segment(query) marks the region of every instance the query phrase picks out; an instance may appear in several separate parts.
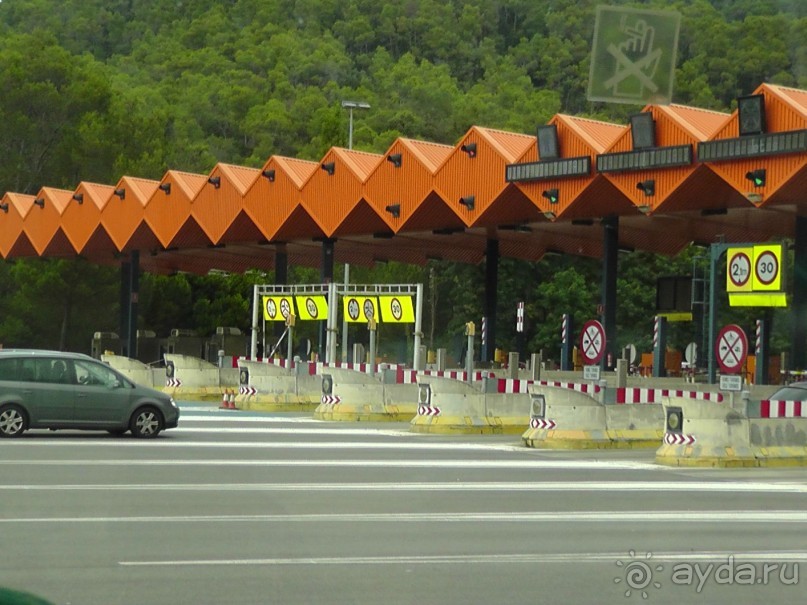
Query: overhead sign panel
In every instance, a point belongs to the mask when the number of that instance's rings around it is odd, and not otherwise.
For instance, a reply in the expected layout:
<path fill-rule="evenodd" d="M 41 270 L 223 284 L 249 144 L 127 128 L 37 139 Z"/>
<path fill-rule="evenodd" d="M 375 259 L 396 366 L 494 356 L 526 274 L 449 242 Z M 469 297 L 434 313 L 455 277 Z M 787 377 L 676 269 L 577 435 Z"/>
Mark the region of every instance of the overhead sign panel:
<path fill-rule="evenodd" d="M 326 320 L 328 316 L 328 307 L 326 297 L 322 295 L 299 295 L 295 297 L 298 311 L 298 315 L 297 319 L 304 321 Z"/>
<path fill-rule="evenodd" d="M 415 319 L 414 309 L 411 296 L 381 296 L 378 298 L 382 323 L 414 323 Z"/>
<path fill-rule="evenodd" d="M 343 309 L 345 321 L 349 323 L 365 323 L 373 319 L 377 322 L 379 317 L 378 304 L 378 300 L 376 297 L 362 296 L 345 296 L 343 299 Z"/>
<path fill-rule="evenodd" d="M 681 17 L 679 13 L 670 11 L 646 10 L 628 7 L 599 6 L 597 10 L 588 91 L 588 100 L 597 101 L 637 104 L 654 103 L 659 104 L 671 102 L 679 30 Z"/>
<path fill-rule="evenodd" d="M 291 296 L 263 296 L 263 307 L 264 319 L 267 321 L 285 321 L 294 310 L 293 304 L 293 300 Z"/>

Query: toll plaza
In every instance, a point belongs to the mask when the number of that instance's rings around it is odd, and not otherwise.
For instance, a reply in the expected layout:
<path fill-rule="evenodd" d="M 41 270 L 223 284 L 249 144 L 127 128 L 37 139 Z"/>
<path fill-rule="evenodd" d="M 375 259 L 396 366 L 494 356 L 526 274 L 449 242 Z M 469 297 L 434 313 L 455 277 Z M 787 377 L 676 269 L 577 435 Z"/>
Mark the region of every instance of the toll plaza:
<path fill-rule="evenodd" d="M 503 256 L 536 262 L 549 252 L 601 258 L 603 270 L 600 310 L 578 343 L 575 326 L 564 326 L 558 345 L 563 350 L 561 371 L 569 371 L 566 356 L 582 350 L 586 367 L 614 374 L 624 351 L 618 349 L 616 288 L 619 250 L 638 250 L 673 255 L 694 241 L 710 249 L 709 304 L 713 304 L 717 290 L 725 286 L 740 305 L 788 305 L 794 327 L 785 372 L 807 369 L 807 150 L 807 91 L 766 84 L 738 99 L 738 109 L 731 114 L 677 105 L 648 104 L 624 125 L 559 114 L 538 129 L 537 136 L 472 126 L 455 145 L 398 138 L 383 155 L 332 147 L 319 162 L 272 155 L 260 169 L 218 163 L 207 176 L 169 169 L 159 182 L 124 175 L 116 184 L 79 183 L 72 191 L 43 185 L 35 196 L 5 192 L 0 209 L 0 253 L 5 259 L 26 256 L 81 256 L 97 263 L 121 263 L 121 351 L 136 351 L 139 272 L 274 270 L 277 286 L 286 285 L 289 265 L 319 266 L 322 286 L 332 289 L 334 263 L 367 264 L 386 259 L 421 265 L 432 259 L 485 264 L 484 362 L 492 361 L 496 350 L 498 261 Z M 706 351 L 710 385 L 716 382 L 720 346 L 732 352 L 738 341 L 719 334 L 721 322 L 712 309 Z M 335 363 L 336 326 L 324 322 L 316 350 L 318 363 Z M 653 379 L 661 379 L 668 366 L 664 346 L 664 317 L 654 326 Z M 761 384 L 769 375 L 765 320 L 761 318 L 754 350 Z M 772 247 L 793 242 L 792 291 L 785 291 L 780 252 Z M 412 369 L 421 370 L 420 330 L 413 328 Z M 716 274 L 723 258 L 728 262 L 730 278 Z M 251 353 L 257 352 L 253 329 Z"/>

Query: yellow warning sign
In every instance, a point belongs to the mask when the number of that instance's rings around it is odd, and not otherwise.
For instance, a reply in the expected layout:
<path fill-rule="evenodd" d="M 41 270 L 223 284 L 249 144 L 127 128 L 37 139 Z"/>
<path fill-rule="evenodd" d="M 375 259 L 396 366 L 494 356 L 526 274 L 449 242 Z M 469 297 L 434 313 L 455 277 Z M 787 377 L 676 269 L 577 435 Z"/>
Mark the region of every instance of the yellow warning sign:
<path fill-rule="evenodd" d="M 381 321 L 385 323 L 414 323 L 415 318 L 412 300 L 412 296 L 379 296 L 379 303 L 381 314 Z"/>
<path fill-rule="evenodd" d="M 325 296 L 321 295 L 299 295 L 295 297 L 298 311 L 297 319 L 303 321 L 326 320 L 328 316 L 328 304 Z"/>
<path fill-rule="evenodd" d="M 263 312 L 265 321 L 286 321 L 289 314 L 294 312 L 293 301 L 292 297 L 288 296 L 263 296 Z"/>
<path fill-rule="evenodd" d="M 378 320 L 379 315 L 378 310 L 378 299 L 375 297 L 359 296 L 345 296 L 343 299 L 343 309 L 345 321 L 351 323 L 365 323 L 372 319 Z"/>

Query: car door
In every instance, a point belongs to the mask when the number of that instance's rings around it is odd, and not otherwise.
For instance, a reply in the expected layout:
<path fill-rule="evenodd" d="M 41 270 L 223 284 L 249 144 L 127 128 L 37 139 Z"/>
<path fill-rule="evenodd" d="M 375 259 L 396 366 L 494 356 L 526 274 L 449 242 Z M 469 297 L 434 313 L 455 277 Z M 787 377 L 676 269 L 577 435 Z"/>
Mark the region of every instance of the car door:
<path fill-rule="evenodd" d="M 124 381 L 110 368 L 104 364 L 91 360 L 77 360 L 73 361 L 76 380 L 75 417 L 77 424 L 90 427 L 95 426 L 119 426 L 123 427 L 127 425 L 132 390 L 128 382 Z"/>
<path fill-rule="evenodd" d="M 74 395 L 72 385 L 65 382 L 55 382 L 54 377 L 54 363 L 65 363 L 54 358 L 32 357 L 18 359 L 17 372 L 18 388 L 22 398 L 22 402 L 30 414 L 32 425 L 41 424 L 46 426 L 67 425 L 74 421 Z"/>

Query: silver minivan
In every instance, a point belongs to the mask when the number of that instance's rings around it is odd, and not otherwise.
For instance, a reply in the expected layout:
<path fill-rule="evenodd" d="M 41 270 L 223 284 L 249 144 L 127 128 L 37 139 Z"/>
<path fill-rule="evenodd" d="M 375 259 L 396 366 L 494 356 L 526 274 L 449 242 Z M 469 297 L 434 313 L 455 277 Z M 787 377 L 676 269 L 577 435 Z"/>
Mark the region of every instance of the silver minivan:
<path fill-rule="evenodd" d="M 122 434 L 129 431 L 137 438 L 154 438 L 163 430 L 178 427 L 179 410 L 172 398 L 156 390 L 136 384 L 109 366 L 83 354 L 40 350 L 9 349 L 0 351 L 0 437 L 17 437 L 29 429 L 61 429 L 104 430 L 114 434 Z"/>

